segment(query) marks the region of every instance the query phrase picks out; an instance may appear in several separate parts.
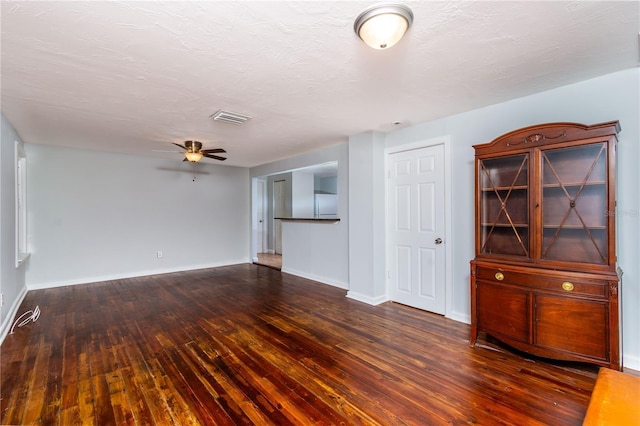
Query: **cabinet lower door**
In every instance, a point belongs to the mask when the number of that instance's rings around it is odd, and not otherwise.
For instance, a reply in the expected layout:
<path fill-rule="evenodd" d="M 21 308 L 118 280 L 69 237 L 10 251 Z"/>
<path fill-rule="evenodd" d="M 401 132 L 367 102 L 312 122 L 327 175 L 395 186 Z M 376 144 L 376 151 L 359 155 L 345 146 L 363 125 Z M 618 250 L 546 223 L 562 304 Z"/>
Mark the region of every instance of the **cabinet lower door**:
<path fill-rule="evenodd" d="M 592 301 L 579 299 L 572 299 L 559 296 L 535 295 L 535 309 L 534 342 L 536 346 L 557 350 L 601 360 L 608 361 L 608 331 L 606 325 L 608 321 L 608 308 L 605 302 Z"/>
<path fill-rule="evenodd" d="M 508 286 L 498 286 L 482 282 L 477 282 L 477 306 L 476 304 L 478 328 L 499 338 L 511 339 L 525 343 L 529 343 L 529 312 L 528 293 Z"/>

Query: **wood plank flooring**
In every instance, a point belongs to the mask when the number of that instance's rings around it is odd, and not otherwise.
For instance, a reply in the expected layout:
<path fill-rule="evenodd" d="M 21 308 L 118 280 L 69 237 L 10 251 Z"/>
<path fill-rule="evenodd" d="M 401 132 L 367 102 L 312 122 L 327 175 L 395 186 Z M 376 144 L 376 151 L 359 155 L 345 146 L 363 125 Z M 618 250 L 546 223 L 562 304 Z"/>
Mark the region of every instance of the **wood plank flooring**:
<path fill-rule="evenodd" d="M 462 425 L 581 425 L 598 370 L 583 364 L 554 363 L 528 357 L 481 337 L 475 349 L 468 346 L 469 326 L 399 304 L 387 303 L 374 307 L 346 298 L 345 291 L 257 265 L 246 264 L 219 268 L 41 290 L 29 292 L 19 312 L 39 306 L 42 314 L 37 322 L 28 324 L 6 338 L 0 349 L 0 424 L 89 425 L 313 425 Z"/>

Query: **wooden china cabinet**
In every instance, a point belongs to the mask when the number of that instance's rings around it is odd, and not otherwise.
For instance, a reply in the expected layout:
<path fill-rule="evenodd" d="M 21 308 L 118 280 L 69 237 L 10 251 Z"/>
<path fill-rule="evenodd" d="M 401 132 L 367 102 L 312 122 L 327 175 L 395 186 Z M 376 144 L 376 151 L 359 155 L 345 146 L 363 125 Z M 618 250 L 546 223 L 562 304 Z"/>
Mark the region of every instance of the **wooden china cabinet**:
<path fill-rule="evenodd" d="M 472 322 L 470 344 L 474 347 L 479 331 L 484 332 L 511 346 L 534 355 L 556 359 L 588 362 L 620 370 L 619 284 L 621 272 L 616 266 L 615 221 L 615 158 L 617 137 L 620 127 L 617 121 L 590 126 L 571 123 L 552 123 L 528 127 L 510 132 L 488 143 L 475 146 L 476 192 L 475 258 L 471 262 L 471 308 Z"/>

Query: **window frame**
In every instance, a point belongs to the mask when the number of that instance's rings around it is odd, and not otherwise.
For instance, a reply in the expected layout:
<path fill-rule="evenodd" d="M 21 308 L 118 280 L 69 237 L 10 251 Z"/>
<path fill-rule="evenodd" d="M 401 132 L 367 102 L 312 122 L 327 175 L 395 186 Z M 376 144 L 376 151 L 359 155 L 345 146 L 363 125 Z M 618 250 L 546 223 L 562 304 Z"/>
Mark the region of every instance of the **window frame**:
<path fill-rule="evenodd" d="M 15 244 L 16 268 L 20 267 L 30 255 L 27 249 L 27 194 L 26 190 L 27 182 L 27 165 L 26 156 L 19 142 L 15 140 Z"/>

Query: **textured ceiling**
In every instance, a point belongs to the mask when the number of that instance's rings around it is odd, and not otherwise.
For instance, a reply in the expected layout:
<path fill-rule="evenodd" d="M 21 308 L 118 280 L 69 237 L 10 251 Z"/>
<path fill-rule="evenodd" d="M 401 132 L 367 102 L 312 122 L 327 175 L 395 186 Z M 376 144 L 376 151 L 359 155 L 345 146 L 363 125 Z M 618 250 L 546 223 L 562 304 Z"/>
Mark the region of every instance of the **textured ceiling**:
<path fill-rule="evenodd" d="M 414 24 L 402 41 L 391 49 L 379 52 L 368 47 L 352 32 L 354 19 L 371 2 L 224 2 L 1 2 L 1 108 L 25 142 L 170 158 L 179 154 L 153 152 L 173 149 L 172 143 L 192 139 L 203 141 L 205 148 L 220 147 L 227 149 L 229 160 L 224 164 L 251 167 L 348 140 L 348 136 L 369 130 L 390 131 L 398 120 L 405 126 L 492 104 L 639 65 L 640 2 L 459 2 L 405 2 L 414 10 Z M 221 108 L 254 117 L 242 126 L 211 121 L 208 117 Z"/>

